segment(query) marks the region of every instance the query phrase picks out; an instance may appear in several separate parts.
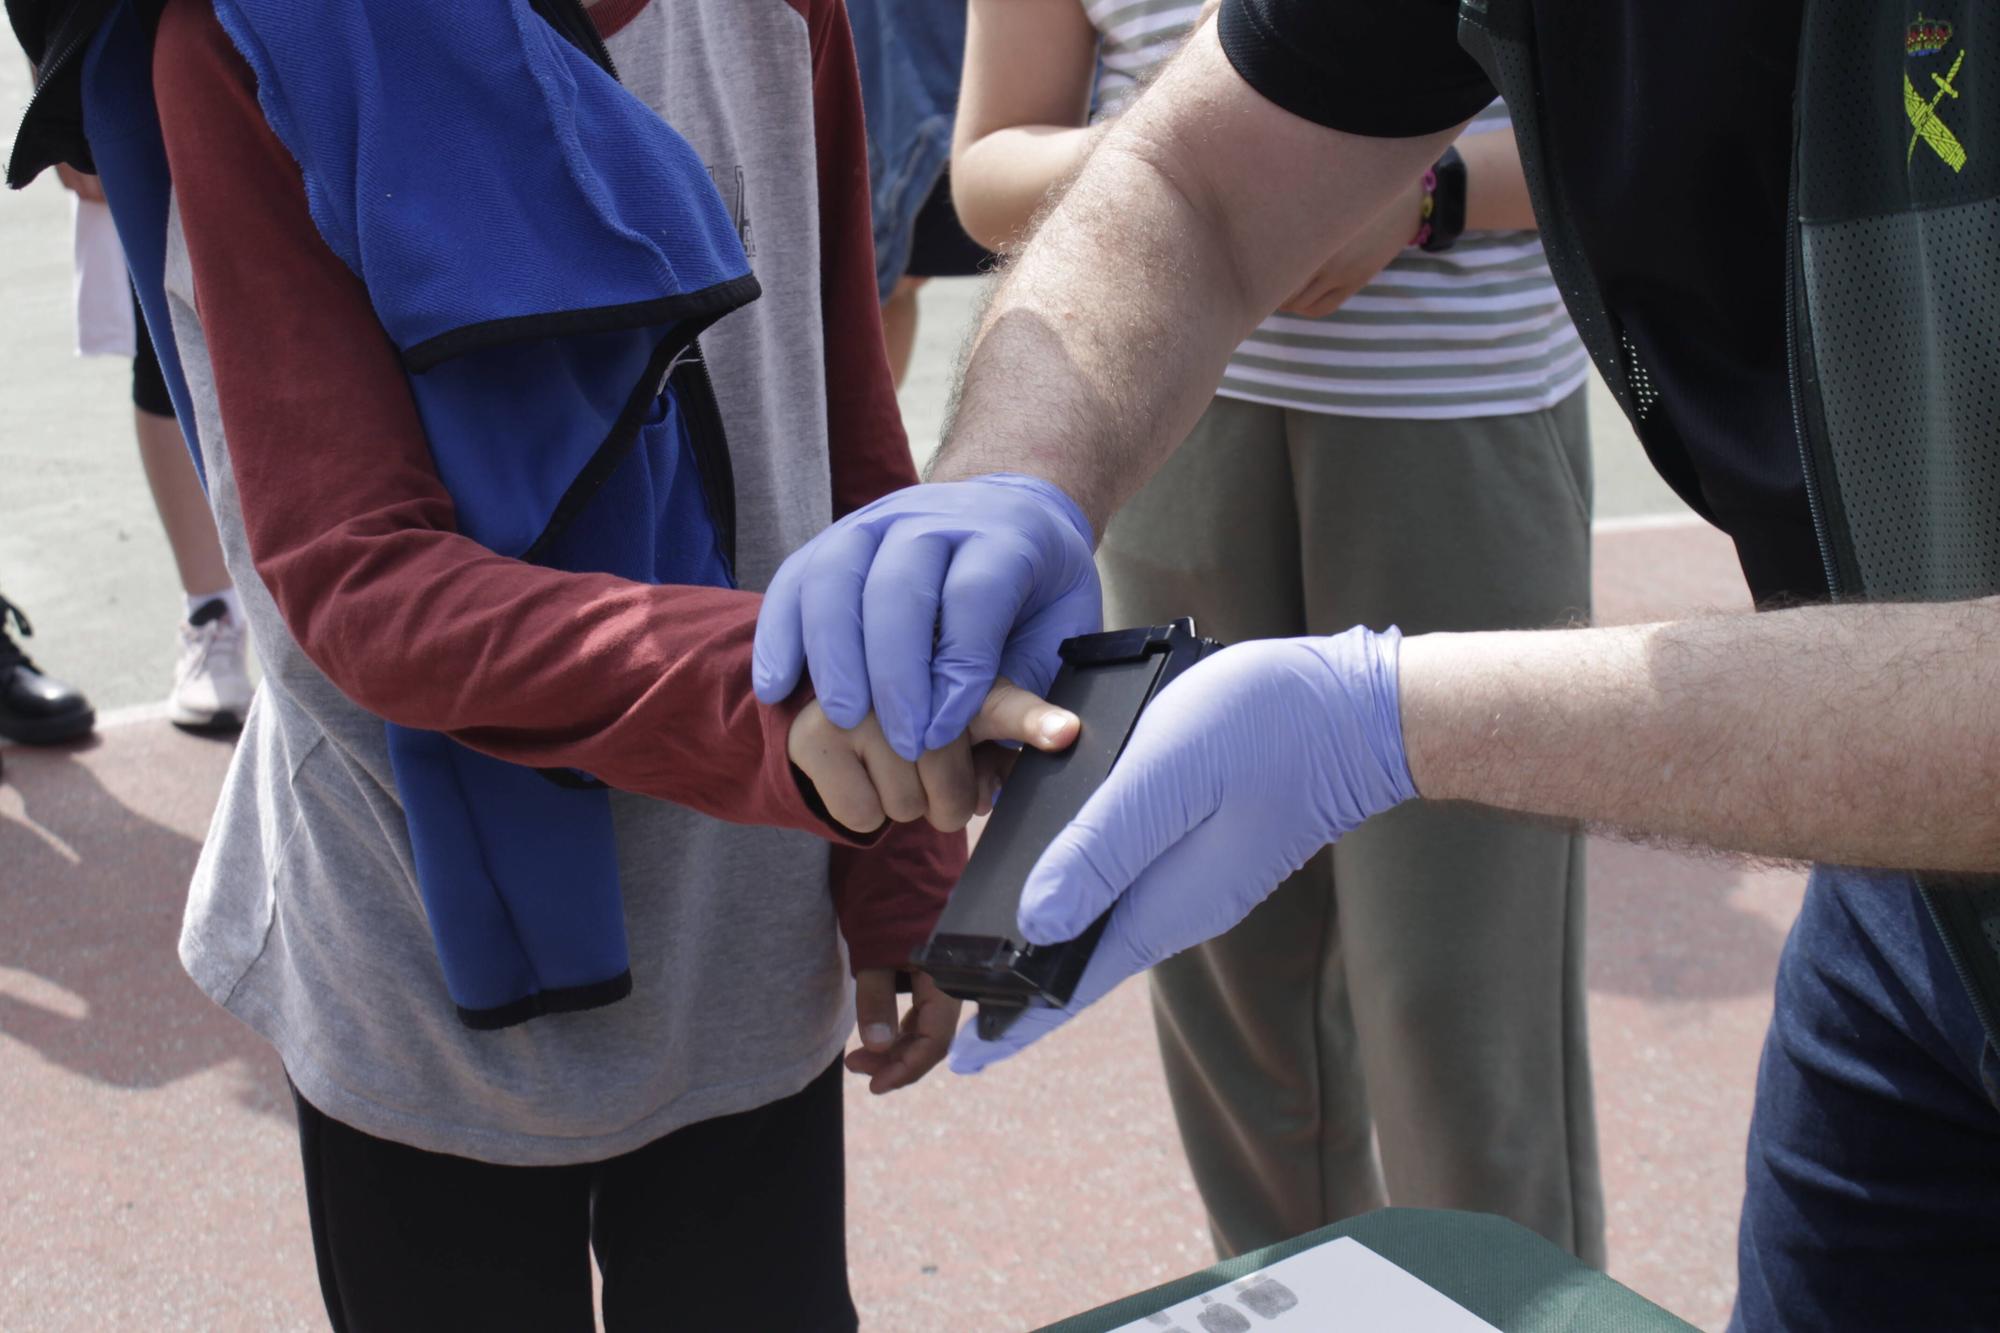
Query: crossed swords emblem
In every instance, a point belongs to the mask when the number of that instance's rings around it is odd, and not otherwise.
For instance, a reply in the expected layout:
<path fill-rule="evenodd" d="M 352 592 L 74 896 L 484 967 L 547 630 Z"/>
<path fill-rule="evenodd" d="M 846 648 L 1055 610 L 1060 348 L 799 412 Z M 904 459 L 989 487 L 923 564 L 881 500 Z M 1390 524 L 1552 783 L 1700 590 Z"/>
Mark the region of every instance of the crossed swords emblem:
<path fill-rule="evenodd" d="M 1967 159 L 1967 152 L 1956 136 L 1937 114 L 1938 105 L 1947 95 L 1956 101 L 1961 95 L 1953 83 L 1965 59 L 1963 48 L 1944 76 L 1930 75 L 1938 90 L 1927 102 L 1922 99 L 1906 72 L 1904 76 L 1904 99 L 1906 114 L 1914 129 L 1906 155 L 1906 166 L 1913 156 L 1916 144 L 1920 140 L 1929 145 L 1954 172 L 1961 171 Z"/>

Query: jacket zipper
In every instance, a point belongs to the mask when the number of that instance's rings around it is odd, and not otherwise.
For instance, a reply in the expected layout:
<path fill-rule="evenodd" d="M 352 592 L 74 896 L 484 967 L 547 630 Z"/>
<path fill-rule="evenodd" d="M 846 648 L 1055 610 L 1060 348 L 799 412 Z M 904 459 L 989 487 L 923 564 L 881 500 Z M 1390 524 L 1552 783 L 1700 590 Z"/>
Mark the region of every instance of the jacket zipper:
<path fill-rule="evenodd" d="M 94 16 L 77 21 L 67 35 L 67 39 L 55 54 L 35 66 L 36 84 L 22 116 L 16 142 L 16 153 L 30 142 L 30 136 L 38 111 L 42 109 L 46 91 L 68 68 L 103 26 L 116 0 L 101 0 L 95 7 Z"/>
<path fill-rule="evenodd" d="M 77 52 L 95 32 L 97 25 L 92 25 L 71 35 L 70 39 L 56 55 L 46 62 L 35 66 L 36 86 L 23 113 L 23 123 L 32 120 L 41 101 L 44 90 L 64 71 Z"/>

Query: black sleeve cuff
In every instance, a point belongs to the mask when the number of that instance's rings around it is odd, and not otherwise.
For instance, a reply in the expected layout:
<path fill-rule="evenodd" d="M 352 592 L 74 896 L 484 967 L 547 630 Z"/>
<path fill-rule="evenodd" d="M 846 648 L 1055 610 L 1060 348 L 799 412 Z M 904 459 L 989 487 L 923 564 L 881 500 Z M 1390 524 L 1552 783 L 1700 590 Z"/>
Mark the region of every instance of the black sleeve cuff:
<path fill-rule="evenodd" d="M 1224 0 L 1219 17 L 1219 40 L 1232 66 L 1261 96 L 1294 115 L 1345 133 L 1382 138 L 1417 137 L 1456 127 L 1493 101 L 1497 94 L 1476 61 L 1456 43 L 1456 6 L 1446 0 L 1393 4 L 1362 0 Z"/>

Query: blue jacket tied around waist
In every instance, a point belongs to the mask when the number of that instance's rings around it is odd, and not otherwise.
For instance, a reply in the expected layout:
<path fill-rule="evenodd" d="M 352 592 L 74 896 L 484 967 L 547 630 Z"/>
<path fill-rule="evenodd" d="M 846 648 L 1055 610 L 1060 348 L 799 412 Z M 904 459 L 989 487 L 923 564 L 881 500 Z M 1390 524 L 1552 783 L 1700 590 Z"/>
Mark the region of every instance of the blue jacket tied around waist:
<path fill-rule="evenodd" d="M 291 0 L 215 0 L 218 18 L 255 73 L 262 112 L 300 165 L 312 218 L 325 242 L 364 283 L 378 318 L 400 352 L 438 471 L 468 536 L 504 556 L 653 583 L 729 585 L 732 499 L 722 442 L 690 427 L 689 394 L 707 388 L 691 355 L 700 329 L 758 293 L 735 229 L 697 154 L 674 130 L 524 0 L 493 0 L 469 20 L 463 6 L 423 0 L 358 0 L 311 6 Z M 582 774 L 544 774 L 470 751 L 446 736 L 385 723 L 394 777 L 445 982 L 465 1022 L 485 1028 L 618 1000 L 631 986 L 609 794 Z M 85 125 L 188 436 L 194 432 L 161 287 L 169 179 L 151 92 L 150 29 L 131 0 L 121 0 L 93 40 L 82 72 Z"/>

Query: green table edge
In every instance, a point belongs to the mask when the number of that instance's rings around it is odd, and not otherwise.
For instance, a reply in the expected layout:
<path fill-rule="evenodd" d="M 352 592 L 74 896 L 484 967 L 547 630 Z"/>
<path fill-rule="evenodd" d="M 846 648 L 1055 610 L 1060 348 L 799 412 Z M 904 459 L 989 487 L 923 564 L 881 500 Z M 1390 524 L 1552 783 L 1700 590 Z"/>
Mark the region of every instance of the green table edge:
<path fill-rule="evenodd" d="M 1438 1210 L 1390 1208 L 1366 1214 L 1217 1264 L 1205 1270 L 1042 1328 L 1038 1333 L 1106 1333 L 1336 1238 L 1351 1237 L 1507 1333 L 1559 1333 L 1570 1330 L 1612 1333 L 1691 1333 L 1693 1326 L 1629 1290 L 1526 1228 L 1494 1215 Z"/>

